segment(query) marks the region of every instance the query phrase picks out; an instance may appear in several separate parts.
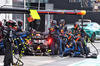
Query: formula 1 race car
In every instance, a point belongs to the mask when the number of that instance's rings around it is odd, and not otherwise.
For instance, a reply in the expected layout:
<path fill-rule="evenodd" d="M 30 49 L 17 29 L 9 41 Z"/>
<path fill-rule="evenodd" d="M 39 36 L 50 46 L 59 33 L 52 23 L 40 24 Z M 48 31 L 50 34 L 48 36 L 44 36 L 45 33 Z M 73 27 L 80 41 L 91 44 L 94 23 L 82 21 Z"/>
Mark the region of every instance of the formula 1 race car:
<path fill-rule="evenodd" d="M 40 55 L 50 55 L 49 52 L 51 52 L 50 45 L 48 42 L 51 40 L 48 39 L 48 35 L 49 34 L 45 33 L 38 32 L 31 37 L 31 41 L 28 42 L 28 44 L 26 54 Z"/>

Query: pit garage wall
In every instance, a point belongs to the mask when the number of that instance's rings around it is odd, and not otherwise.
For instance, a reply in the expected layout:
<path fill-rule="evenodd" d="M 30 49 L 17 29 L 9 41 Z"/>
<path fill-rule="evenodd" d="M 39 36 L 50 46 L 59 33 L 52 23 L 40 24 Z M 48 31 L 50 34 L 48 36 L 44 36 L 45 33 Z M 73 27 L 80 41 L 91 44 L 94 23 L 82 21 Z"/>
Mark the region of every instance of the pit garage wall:
<path fill-rule="evenodd" d="M 6 13 L 0 13 L 0 22 L 1 20 L 3 24 L 4 23 L 4 19 L 8 20 L 11 19 L 12 19 L 12 14 L 6 14 L 8 13 L 4 14 Z M 6 7 L 11 7 L 12 5 L 12 0 L 0 0 L 0 8 L 1 6 Z M 4 6 L 5 5 L 7 6 Z M 8 6 L 9 5 L 11 6 Z"/>
<path fill-rule="evenodd" d="M 73 24 L 78 21 L 79 18 L 80 20 L 81 16 L 77 15 L 60 15 L 56 14 L 55 16 L 54 14 L 54 19 L 58 21 L 58 25 L 59 23 L 60 18 L 61 19 L 65 19 L 66 20 L 66 24 Z M 93 23 L 94 22 L 98 22 L 96 23 L 100 24 L 100 12 L 87 12 L 87 13 L 84 17 L 84 19 L 91 19 Z"/>
<path fill-rule="evenodd" d="M 100 12 L 87 12 L 87 14 L 83 17 L 86 19 L 90 19 L 94 22 L 98 22 L 96 23 L 100 24 Z"/>
<path fill-rule="evenodd" d="M 40 28 L 39 26 L 39 31 L 44 32 L 45 30 L 45 15 L 41 14 L 40 15 L 41 19 Z"/>
<path fill-rule="evenodd" d="M 24 0 L 13 0 L 13 7 L 24 8 Z M 24 14 L 13 14 L 13 18 L 14 20 L 19 19 L 23 20 L 24 22 Z"/>

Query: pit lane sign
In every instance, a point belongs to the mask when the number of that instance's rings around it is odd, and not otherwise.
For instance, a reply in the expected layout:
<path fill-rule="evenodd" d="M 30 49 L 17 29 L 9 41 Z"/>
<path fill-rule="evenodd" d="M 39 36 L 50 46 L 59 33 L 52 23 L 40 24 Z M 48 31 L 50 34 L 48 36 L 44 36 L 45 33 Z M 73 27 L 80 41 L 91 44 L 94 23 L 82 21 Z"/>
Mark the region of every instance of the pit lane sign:
<path fill-rule="evenodd" d="M 37 11 L 38 10 L 34 10 L 30 9 L 30 15 L 31 15 L 33 19 L 41 19 Z"/>

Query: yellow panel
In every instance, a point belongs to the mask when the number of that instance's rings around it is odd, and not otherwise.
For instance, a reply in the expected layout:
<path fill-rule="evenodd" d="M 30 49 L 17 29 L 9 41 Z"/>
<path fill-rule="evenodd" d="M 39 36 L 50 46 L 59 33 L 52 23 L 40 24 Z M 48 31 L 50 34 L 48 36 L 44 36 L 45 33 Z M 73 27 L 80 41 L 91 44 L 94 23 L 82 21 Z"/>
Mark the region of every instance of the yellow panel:
<path fill-rule="evenodd" d="M 40 19 L 40 17 L 37 11 L 35 10 L 30 10 L 30 15 L 31 15 L 33 19 Z"/>

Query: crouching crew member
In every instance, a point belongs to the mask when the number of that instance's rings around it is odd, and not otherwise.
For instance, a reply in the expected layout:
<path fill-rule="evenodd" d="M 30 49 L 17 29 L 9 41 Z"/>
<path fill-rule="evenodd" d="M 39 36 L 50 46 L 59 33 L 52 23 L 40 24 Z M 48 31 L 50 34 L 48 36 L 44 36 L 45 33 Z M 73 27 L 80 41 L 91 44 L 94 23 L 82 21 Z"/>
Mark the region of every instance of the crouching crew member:
<path fill-rule="evenodd" d="M 83 46 L 81 42 L 81 37 L 80 36 L 76 36 L 74 37 L 76 44 L 76 51 L 74 55 L 72 56 L 79 56 L 84 55 Z"/>
<path fill-rule="evenodd" d="M 68 38 L 67 44 L 66 45 L 66 49 L 64 51 L 63 56 L 67 56 L 68 55 L 72 56 L 76 49 L 75 39 L 74 41 L 73 37 L 74 38 L 72 34 L 70 34 Z"/>
<path fill-rule="evenodd" d="M 23 32 L 22 28 L 21 28 L 23 24 L 23 21 L 19 19 L 16 20 L 18 24 L 19 25 L 14 27 L 15 31 L 15 36 L 13 37 L 18 39 L 16 41 L 15 39 L 15 44 L 16 42 L 18 46 L 19 56 L 22 57 L 22 52 L 24 52 L 24 50 L 22 50 L 25 43 L 25 42 L 22 37 L 22 35 L 24 35 L 25 34 L 26 36 L 25 32 Z"/>

